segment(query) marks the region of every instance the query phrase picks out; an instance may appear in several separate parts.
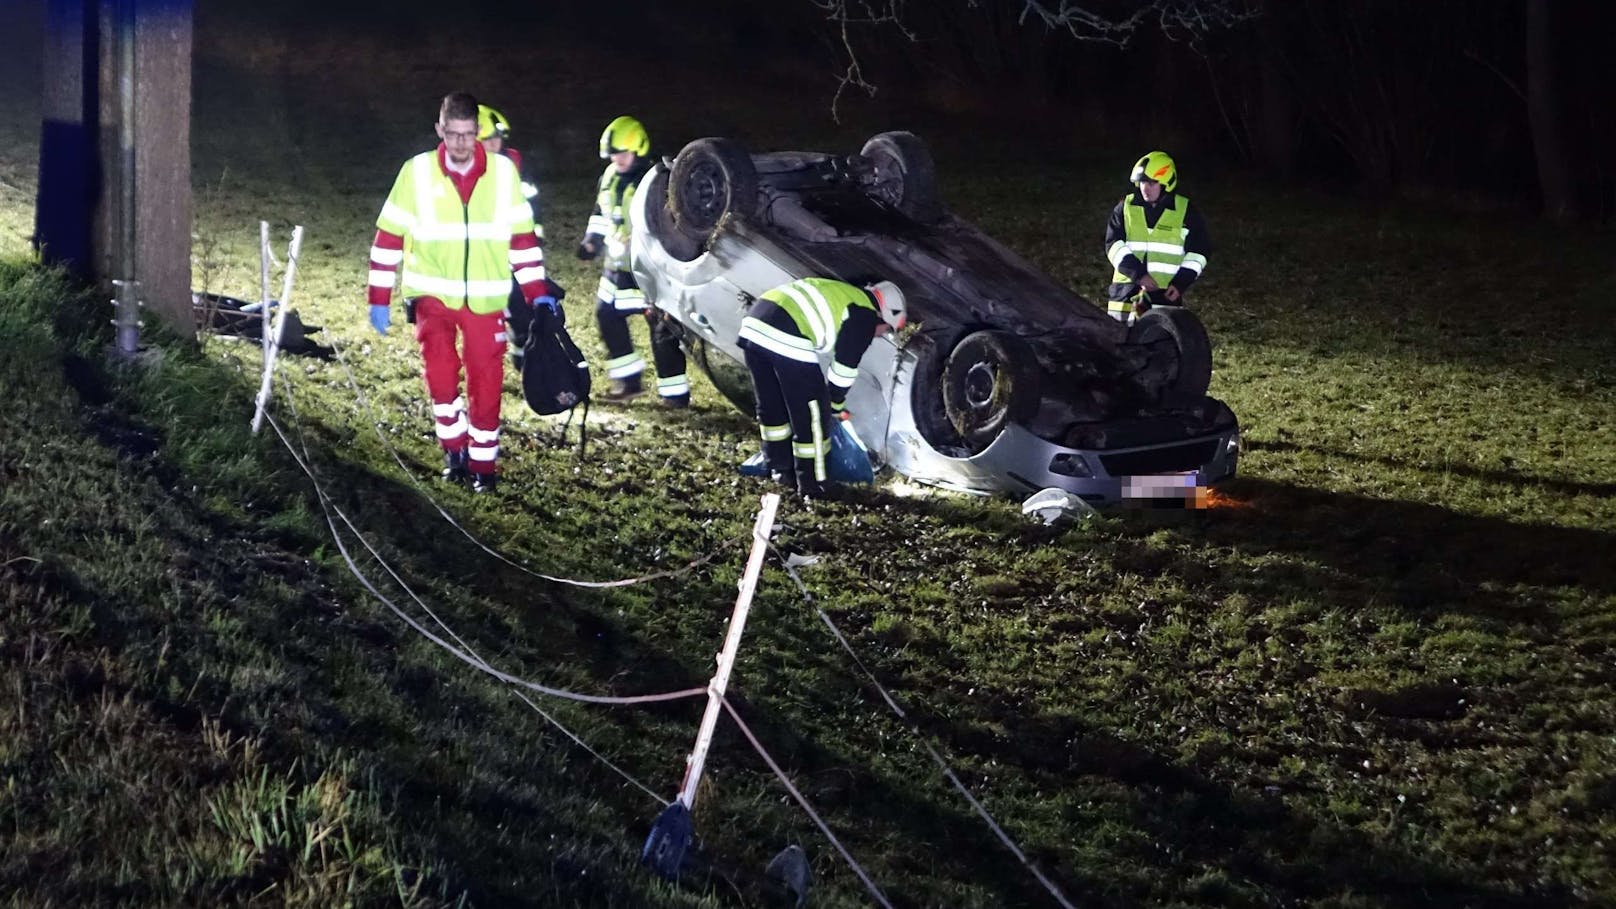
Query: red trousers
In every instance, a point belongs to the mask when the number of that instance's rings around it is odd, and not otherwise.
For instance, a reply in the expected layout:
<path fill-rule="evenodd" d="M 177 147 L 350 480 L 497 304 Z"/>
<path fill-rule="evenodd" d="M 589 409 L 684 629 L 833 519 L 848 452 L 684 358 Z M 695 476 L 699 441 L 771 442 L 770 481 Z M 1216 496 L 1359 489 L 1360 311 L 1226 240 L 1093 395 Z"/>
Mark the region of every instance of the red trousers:
<path fill-rule="evenodd" d="M 415 329 L 423 360 L 425 385 L 433 404 L 436 435 L 446 452 L 466 450 L 471 473 L 493 474 L 499 451 L 500 412 L 507 339 L 503 311 L 478 315 L 465 308 L 451 309 L 433 297 L 420 297 L 415 305 Z M 464 365 L 465 397 L 461 398 L 461 375 Z"/>

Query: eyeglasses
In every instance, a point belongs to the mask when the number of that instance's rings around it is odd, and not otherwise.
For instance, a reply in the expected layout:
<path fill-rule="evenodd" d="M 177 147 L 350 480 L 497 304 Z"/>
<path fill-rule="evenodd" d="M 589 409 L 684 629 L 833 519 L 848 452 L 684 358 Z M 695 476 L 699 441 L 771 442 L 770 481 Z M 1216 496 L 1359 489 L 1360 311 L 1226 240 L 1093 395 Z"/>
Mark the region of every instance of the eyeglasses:
<path fill-rule="evenodd" d="M 457 131 L 442 129 L 440 134 L 446 142 L 451 142 L 467 143 L 477 141 L 477 133 L 475 130 L 471 131 Z"/>

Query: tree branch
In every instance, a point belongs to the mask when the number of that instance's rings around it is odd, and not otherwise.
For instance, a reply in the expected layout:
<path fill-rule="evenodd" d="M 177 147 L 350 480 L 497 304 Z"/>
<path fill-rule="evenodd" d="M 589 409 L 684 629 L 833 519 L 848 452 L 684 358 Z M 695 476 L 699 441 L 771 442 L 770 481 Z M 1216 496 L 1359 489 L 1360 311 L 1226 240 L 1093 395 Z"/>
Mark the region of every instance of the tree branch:
<path fill-rule="evenodd" d="M 1132 0 L 1128 14 L 1117 16 L 1095 12 L 1081 0 L 1023 0 L 1017 23 L 1041 22 L 1046 28 L 1064 30 L 1077 40 L 1102 42 L 1125 48 L 1141 26 L 1152 21 L 1173 41 L 1184 35 L 1193 46 L 1212 31 L 1229 28 L 1252 19 L 1261 13 L 1261 0 Z M 907 41 L 916 42 L 916 36 L 903 22 L 905 0 L 809 0 L 835 28 L 845 63 L 832 104 L 833 119 L 837 119 L 838 105 L 845 91 L 854 87 L 873 97 L 877 87 L 866 79 L 855 40 L 855 30 L 877 30 L 891 26 Z M 965 0 L 966 7 L 986 15 L 995 4 L 1013 0 Z"/>

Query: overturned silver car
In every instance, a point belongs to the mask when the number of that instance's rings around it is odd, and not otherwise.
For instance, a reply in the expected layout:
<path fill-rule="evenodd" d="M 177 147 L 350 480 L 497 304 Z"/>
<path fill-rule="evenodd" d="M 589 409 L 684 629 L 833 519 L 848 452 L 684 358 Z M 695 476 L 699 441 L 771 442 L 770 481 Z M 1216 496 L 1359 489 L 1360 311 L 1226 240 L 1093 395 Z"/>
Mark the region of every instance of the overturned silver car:
<path fill-rule="evenodd" d="M 930 151 L 910 132 L 888 132 L 872 137 L 857 155 L 786 151 L 753 155 L 722 137 L 697 140 L 647 173 L 633 202 L 632 268 L 648 300 L 684 326 L 686 351 L 730 400 L 750 413 L 750 382 L 736 341 L 742 318 L 759 294 L 799 277 L 823 275 L 857 283 L 886 279 L 900 284 L 908 301 L 911 327 L 873 342 L 847 399 L 854 426 L 875 459 L 916 482 L 976 493 L 1026 495 L 1059 490 L 1074 504 L 1104 505 L 1123 500 L 1200 501 L 1206 487 L 1235 473 L 1239 446 L 1238 420 L 1227 406 L 1206 394 L 1211 376 L 1210 343 L 1199 320 L 1186 309 L 1160 306 L 1127 327 L 1035 268 L 941 205 Z"/>

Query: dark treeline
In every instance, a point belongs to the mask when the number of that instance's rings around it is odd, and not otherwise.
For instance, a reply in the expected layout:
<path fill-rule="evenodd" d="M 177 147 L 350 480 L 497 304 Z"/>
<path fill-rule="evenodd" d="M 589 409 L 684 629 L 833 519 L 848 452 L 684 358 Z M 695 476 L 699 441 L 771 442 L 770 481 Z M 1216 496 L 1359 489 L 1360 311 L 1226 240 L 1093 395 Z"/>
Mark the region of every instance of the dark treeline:
<path fill-rule="evenodd" d="M 1196 148 L 1292 181 L 1347 183 L 1355 188 L 1470 206 L 1529 207 L 1555 217 L 1575 215 L 1606 220 L 1616 214 L 1616 157 L 1611 154 L 1616 84 L 1603 73 L 1603 54 L 1595 48 L 1616 18 L 1606 4 L 1575 4 L 1544 0 L 1264 0 L 1246 22 L 1201 36 L 1141 27 L 1125 47 L 1079 39 L 1023 19 L 1024 0 L 931 0 L 903 7 L 909 38 L 890 25 L 859 30 L 855 47 L 872 82 L 886 80 L 944 105 L 1012 112 L 1138 144 Z M 1083 6 L 1114 15 L 1141 4 L 1101 0 Z"/>
<path fill-rule="evenodd" d="M 952 123 L 963 133 L 979 123 L 1000 131 L 992 144 L 1017 148 L 1020 131 L 1041 155 L 1156 147 L 1249 169 L 1285 182 L 1334 185 L 1446 207 L 1506 208 L 1608 221 L 1616 217 L 1616 81 L 1607 77 L 1601 43 L 1616 24 L 1616 4 L 1542 0 L 1249 0 L 1250 19 L 1200 36 L 1143 24 L 1124 47 L 1076 38 L 1023 16 L 1027 0 L 861 0 L 848 10 L 898 13 L 899 21 L 855 22 L 847 31 L 853 55 L 877 96 L 850 89 L 836 102 L 844 115 L 922 129 L 939 145 Z M 709 86 L 741 78 L 743 92 L 788 91 L 809 135 L 826 127 L 850 51 L 819 0 L 622 0 L 609 4 L 485 0 L 445 19 L 430 0 L 360 0 L 336 5 L 310 0 L 265 4 L 219 0 L 199 6 L 200 41 L 212 17 L 299 24 L 329 33 L 382 31 L 399 35 L 400 47 L 429 47 L 434 31 L 525 36 L 510 48 L 510 72 L 544 83 L 556 52 L 600 59 L 600 79 L 637 80 L 688 94 L 696 74 Z M 1152 0 L 1072 0 L 1076 6 L 1116 19 Z M 711 128 L 745 129 L 731 118 Z"/>

